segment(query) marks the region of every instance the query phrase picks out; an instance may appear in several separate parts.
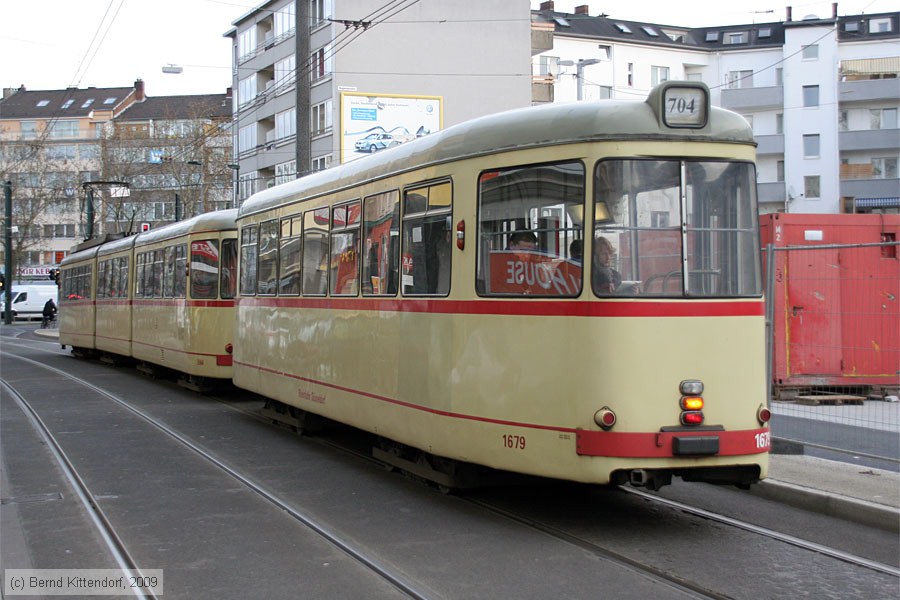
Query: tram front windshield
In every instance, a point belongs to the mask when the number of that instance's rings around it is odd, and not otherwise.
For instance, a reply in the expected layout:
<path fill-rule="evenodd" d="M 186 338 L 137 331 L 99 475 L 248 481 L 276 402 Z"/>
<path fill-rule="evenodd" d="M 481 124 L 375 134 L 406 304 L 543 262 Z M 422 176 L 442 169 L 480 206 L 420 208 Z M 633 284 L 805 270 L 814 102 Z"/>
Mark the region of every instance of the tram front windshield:
<path fill-rule="evenodd" d="M 751 163 L 721 161 L 616 159 L 602 161 L 596 165 L 594 189 L 594 271 L 616 271 L 615 282 L 611 284 L 605 279 L 593 277 L 593 291 L 598 296 L 638 293 L 642 295 L 708 297 L 753 296 L 761 294 L 758 240 L 758 222 L 755 192 L 755 171 Z"/>

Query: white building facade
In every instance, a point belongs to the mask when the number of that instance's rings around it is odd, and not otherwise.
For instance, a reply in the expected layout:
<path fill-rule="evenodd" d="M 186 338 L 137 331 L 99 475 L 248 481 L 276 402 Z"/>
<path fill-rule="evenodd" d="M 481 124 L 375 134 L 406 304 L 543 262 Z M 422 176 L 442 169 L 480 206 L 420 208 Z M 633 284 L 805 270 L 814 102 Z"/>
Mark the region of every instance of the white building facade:
<path fill-rule="evenodd" d="M 699 28 L 693 29 L 589 16 L 589 6 L 579 6 L 574 14 L 554 12 L 551 1 L 534 13 L 535 29 L 553 29 L 553 43 L 538 49 L 532 61 L 535 101 L 572 101 L 608 98 L 642 100 L 659 81 L 675 79 L 703 80 L 710 88 L 713 104 L 741 113 L 752 125 L 758 144 L 758 178 L 761 212 L 834 213 L 900 209 L 898 167 L 900 140 L 897 117 L 900 100 L 899 13 L 838 16 L 836 3 L 831 17 L 792 20 L 789 8 L 784 22 Z"/>

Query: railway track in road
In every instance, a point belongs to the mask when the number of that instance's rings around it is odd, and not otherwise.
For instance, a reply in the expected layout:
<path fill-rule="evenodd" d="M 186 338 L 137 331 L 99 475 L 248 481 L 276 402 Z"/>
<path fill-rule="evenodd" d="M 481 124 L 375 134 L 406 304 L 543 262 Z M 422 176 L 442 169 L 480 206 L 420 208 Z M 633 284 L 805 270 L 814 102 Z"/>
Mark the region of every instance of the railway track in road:
<path fill-rule="evenodd" d="M 502 503 L 462 495 L 460 501 L 488 513 L 496 515 L 555 540 L 574 547 L 599 560 L 617 565 L 639 575 L 640 579 L 656 581 L 668 588 L 691 597 L 716 598 L 735 598 L 733 591 L 713 584 L 688 570 L 679 569 L 656 557 L 647 557 L 602 536 L 586 536 L 577 528 L 562 526 L 520 507 L 505 508 Z M 385 565 L 383 560 L 359 550 L 343 536 L 257 483 L 249 476 L 219 459 L 201 445 L 138 408 L 83 379 L 23 357 L 16 357 L 33 365 L 51 371 L 108 398 L 152 425 L 218 468 L 339 548 L 409 597 L 422 598 L 435 596 L 430 589 L 391 567 Z M 786 544 L 812 554 L 852 566 L 855 573 L 871 572 L 890 579 L 900 578 L 900 569 L 833 548 L 788 535 L 723 515 L 625 487 L 609 497 L 632 498 L 639 502 L 651 503 L 684 526 L 707 528 L 698 524 L 702 520 L 741 530 L 749 535 Z M 370 454 L 332 441 L 329 437 L 316 438 L 311 439 L 367 462 L 378 462 Z M 248 410 L 246 402 L 235 402 L 225 398 L 211 398 L 235 411 L 265 422 L 271 421 L 254 410 Z M 751 542 L 753 546 L 769 547 L 764 542 Z M 794 553 L 802 561 L 815 561 Z M 676 517 L 683 513 L 697 519 Z M 841 571 L 847 567 L 834 567 Z"/>
<path fill-rule="evenodd" d="M 127 401 L 83 379 L 61 370 L 21 356 L 13 356 L 17 360 L 24 361 L 34 366 L 48 371 L 86 388 L 129 411 L 193 452 L 297 521 L 333 545 L 407 596 L 417 600 L 425 600 L 434 596 L 395 570 L 381 563 L 379 559 L 355 545 L 348 539 L 331 530 L 299 508 L 284 500 L 258 483 L 217 458 L 203 447 Z M 17 402 L 31 417 L 45 439 L 60 459 L 60 463 L 75 482 L 80 496 L 84 496 L 86 505 L 98 518 L 98 527 L 105 537 L 110 538 L 110 548 L 124 568 L 139 569 L 130 557 L 123 541 L 116 535 L 113 527 L 103 514 L 102 509 L 72 464 L 65 456 L 60 445 L 27 402 L 7 381 L 0 379 L 4 388 L 15 397 Z"/>
<path fill-rule="evenodd" d="M 61 446 L 27 399 L 6 381 L 0 378 L 0 385 L 13 399 L 16 404 L 27 417 L 38 434 L 46 445 L 71 488 L 74 496 L 80 502 L 114 561 L 123 572 L 134 572 L 141 573 L 140 567 L 130 554 L 126 545 L 119 536 L 94 496 Z M 151 600 L 158 598 L 153 592 L 136 586 L 132 591 L 135 597 Z M 139 579 L 144 580 L 143 574 Z"/>

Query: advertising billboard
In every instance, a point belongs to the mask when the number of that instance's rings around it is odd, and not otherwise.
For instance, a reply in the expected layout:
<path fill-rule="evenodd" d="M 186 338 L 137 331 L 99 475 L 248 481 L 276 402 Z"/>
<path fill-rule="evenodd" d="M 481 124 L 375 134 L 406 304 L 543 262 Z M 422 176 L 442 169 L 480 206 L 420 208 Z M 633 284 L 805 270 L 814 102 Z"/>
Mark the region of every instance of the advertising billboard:
<path fill-rule="evenodd" d="M 341 97 L 341 162 L 345 163 L 426 135 L 442 128 L 442 97 L 428 96 L 373 94 L 354 92 L 342 92 Z"/>

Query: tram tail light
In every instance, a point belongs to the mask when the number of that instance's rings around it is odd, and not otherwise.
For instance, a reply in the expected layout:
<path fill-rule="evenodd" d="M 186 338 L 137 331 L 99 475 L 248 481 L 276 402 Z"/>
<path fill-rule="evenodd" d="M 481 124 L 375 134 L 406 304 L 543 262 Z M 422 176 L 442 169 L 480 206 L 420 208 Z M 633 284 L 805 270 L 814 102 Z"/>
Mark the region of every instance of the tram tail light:
<path fill-rule="evenodd" d="M 764 425 L 770 421 L 771 415 L 771 410 L 764 405 L 761 405 L 757 411 L 757 418 L 760 424 Z"/>
<path fill-rule="evenodd" d="M 700 411 L 684 411 L 681 413 L 680 422 L 684 425 L 699 425 L 703 423 L 704 417 L 703 413 Z"/>
<path fill-rule="evenodd" d="M 456 244 L 459 250 L 464 250 L 465 246 L 465 221 L 461 220 L 457 223 L 456 230 Z"/>
<path fill-rule="evenodd" d="M 610 429 L 615 425 L 617 418 L 614 412 L 608 407 L 603 407 L 595 413 L 594 418 L 595 423 L 603 429 L 608 430 Z"/>
<path fill-rule="evenodd" d="M 681 410 L 680 419 L 681 424 L 690 426 L 701 425 L 704 420 L 704 415 L 702 411 L 705 403 L 702 394 L 704 390 L 704 386 L 702 382 L 698 380 L 685 380 L 680 383 L 679 388 L 681 395 L 679 405 Z"/>

